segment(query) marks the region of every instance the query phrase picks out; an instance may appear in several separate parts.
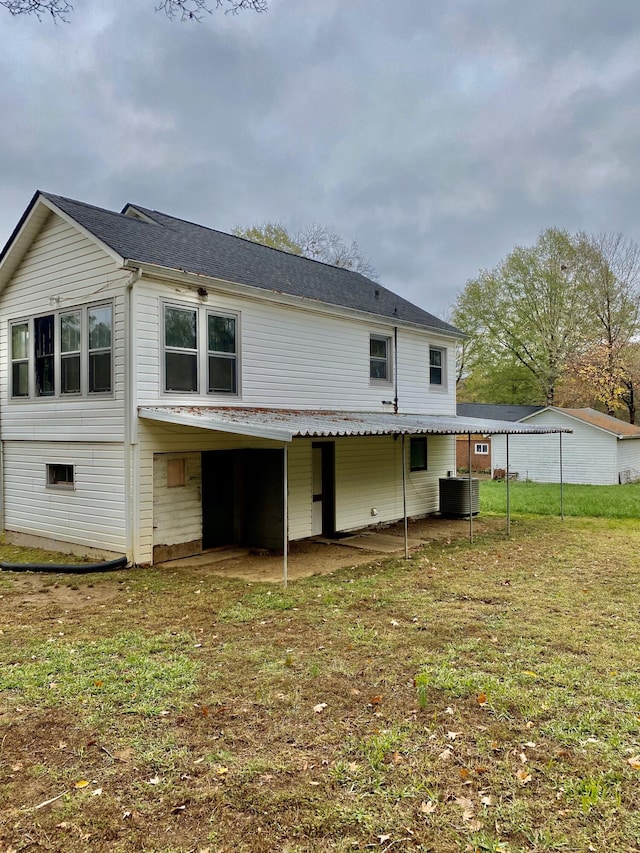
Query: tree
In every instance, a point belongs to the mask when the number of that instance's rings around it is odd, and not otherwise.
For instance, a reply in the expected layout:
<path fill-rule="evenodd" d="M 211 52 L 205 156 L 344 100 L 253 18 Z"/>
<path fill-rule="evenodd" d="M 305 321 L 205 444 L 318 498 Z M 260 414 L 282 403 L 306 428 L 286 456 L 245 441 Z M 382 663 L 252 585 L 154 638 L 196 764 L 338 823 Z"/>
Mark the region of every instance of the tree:
<path fill-rule="evenodd" d="M 268 221 L 259 225 L 247 227 L 238 226 L 232 230 L 234 235 L 294 254 L 310 258 L 324 263 L 358 272 L 374 280 L 377 274 L 371 262 L 362 256 L 358 244 L 354 241 L 350 244 L 345 243 L 339 236 L 324 226 L 316 224 L 301 228 L 293 237 L 281 223 Z"/>
<path fill-rule="evenodd" d="M 12 15 L 33 14 L 39 19 L 50 16 L 55 22 L 67 22 L 68 16 L 74 9 L 74 5 L 66 0 L 0 0 L 0 7 L 5 7 Z M 168 18 L 174 19 L 179 17 L 181 21 L 201 21 L 205 14 L 211 14 L 213 10 L 209 5 L 207 0 L 161 0 L 156 7 L 156 11 L 164 11 Z M 224 10 L 233 14 L 243 10 L 252 10 L 258 13 L 268 11 L 268 0 L 215 0 L 215 8 Z"/>
<path fill-rule="evenodd" d="M 453 313 L 453 323 L 471 335 L 473 342 L 467 369 L 467 384 L 478 371 L 486 373 L 502 370 L 506 379 L 516 368 L 521 389 L 529 384 L 530 402 L 553 404 L 557 385 L 568 359 L 589 336 L 593 325 L 585 298 L 579 255 L 574 241 L 566 231 L 551 228 L 543 232 L 533 247 L 517 247 L 493 270 L 481 272 L 478 278 L 469 281 L 458 298 Z"/>

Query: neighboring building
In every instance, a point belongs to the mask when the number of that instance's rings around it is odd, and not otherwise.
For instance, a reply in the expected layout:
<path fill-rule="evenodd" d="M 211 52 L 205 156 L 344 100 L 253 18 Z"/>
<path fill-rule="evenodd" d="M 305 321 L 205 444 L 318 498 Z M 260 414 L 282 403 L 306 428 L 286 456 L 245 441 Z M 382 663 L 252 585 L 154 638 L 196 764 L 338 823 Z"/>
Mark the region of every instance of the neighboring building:
<path fill-rule="evenodd" d="M 469 452 L 471 449 L 471 467 L 474 472 L 485 473 L 492 472 L 492 438 L 491 434 L 476 433 L 469 435 L 458 435 L 456 443 L 456 466 L 458 470 L 468 471 L 469 467 Z M 457 415 L 464 418 L 475 418 L 515 422 L 541 409 L 541 406 L 512 405 L 507 404 L 457 403 Z"/>
<path fill-rule="evenodd" d="M 560 453 L 562 448 L 563 481 L 570 483 L 595 484 L 613 484 L 640 481 L 640 428 L 589 408 L 574 409 L 553 407 L 545 407 L 522 418 L 521 422 L 529 425 L 571 428 L 572 433 L 561 437 L 548 435 L 526 444 L 519 436 L 509 437 L 509 470 L 520 479 L 541 482 L 560 482 Z M 493 469 L 507 469 L 505 436 L 493 436 Z"/>

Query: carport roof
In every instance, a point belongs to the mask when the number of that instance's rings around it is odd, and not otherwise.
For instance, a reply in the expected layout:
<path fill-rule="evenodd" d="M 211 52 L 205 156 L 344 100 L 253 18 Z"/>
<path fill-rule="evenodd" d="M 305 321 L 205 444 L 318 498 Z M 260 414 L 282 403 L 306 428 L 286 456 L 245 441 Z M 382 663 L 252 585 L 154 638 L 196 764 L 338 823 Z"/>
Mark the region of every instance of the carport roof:
<path fill-rule="evenodd" d="M 297 437 L 315 438 L 345 436 L 393 435 L 540 434 L 569 432 L 573 430 L 555 426 L 531 426 L 526 424 L 478 418 L 465 418 L 454 416 L 337 411 L 298 410 L 237 407 L 189 406 L 163 406 L 159 407 L 139 407 L 140 418 L 172 424 L 288 442 Z"/>

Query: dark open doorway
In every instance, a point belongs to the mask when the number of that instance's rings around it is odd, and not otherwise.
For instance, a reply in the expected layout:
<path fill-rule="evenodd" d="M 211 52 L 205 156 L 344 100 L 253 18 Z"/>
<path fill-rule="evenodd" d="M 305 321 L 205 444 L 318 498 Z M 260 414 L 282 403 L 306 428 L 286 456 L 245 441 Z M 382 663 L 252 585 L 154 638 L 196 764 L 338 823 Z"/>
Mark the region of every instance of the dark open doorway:
<path fill-rule="evenodd" d="M 312 447 L 312 490 L 313 494 L 312 521 L 312 529 L 313 535 L 320 535 L 331 538 L 335 533 L 335 446 L 333 442 L 313 442 Z"/>
<path fill-rule="evenodd" d="M 284 491 L 283 450 L 244 449 L 242 450 L 208 451 L 202 453 L 202 548 L 206 549 L 228 545 L 237 545 L 265 548 L 271 550 L 282 550 L 284 537 Z"/>

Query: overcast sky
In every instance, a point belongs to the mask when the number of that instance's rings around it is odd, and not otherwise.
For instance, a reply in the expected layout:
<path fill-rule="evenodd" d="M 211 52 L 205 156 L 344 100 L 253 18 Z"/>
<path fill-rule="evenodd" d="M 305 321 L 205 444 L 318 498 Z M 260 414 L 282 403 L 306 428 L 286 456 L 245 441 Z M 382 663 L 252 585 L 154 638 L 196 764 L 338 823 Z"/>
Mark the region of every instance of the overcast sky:
<path fill-rule="evenodd" d="M 0 245 L 5 242 L 37 188 L 119 211 L 129 201 L 229 232 L 234 226 L 277 220 L 293 230 L 318 221 L 361 247 L 385 285 L 439 316 L 446 316 L 460 288 L 482 268 L 494 267 L 517 243 L 530 244 L 547 227 L 619 232 L 640 240 L 640 0 L 286 0 L 271 0 L 268 14 L 210 15 L 201 24 L 172 22 L 153 10 L 154 0 L 76 0 L 68 25 L 0 12 Z"/>

